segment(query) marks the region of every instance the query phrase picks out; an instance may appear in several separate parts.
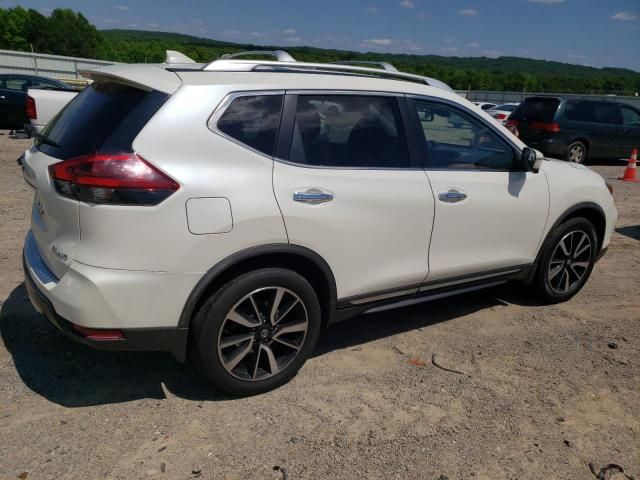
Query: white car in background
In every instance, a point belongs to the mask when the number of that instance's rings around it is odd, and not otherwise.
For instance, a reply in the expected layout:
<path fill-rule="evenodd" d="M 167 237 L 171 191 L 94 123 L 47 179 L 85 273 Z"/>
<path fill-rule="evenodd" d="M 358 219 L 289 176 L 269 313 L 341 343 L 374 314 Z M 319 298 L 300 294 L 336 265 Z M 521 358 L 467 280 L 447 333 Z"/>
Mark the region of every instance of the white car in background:
<path fill-rule="evenodd" d="M 29 124 L 25 125 L 25 131 L 31 136 L 37 136 L 55 115 L 60 111 L 74 98 L 78 95 L 78 91 L 70 90 L 57 90 L 49 89 L 29 88 L 26 101 L 26 108 L 27 116 L 30 122 Z"/>
<path fill-rule="evenodd" d="M 492 108 L 496 106 L 498 104 L 487 102 L 472 102 L 483 110 L 487 110 Z"/>
<path fill-rule="evenodd" d="M 283 52 L 272 52 L 279 61 L 223 59 L 202 65 L 174 52 L 166 64 L 114 65 L 83 72 L 95 81 L 53 119 L 21 159 L 24 177 L 34 191 L 31 228 L 26 235 L 23 258 L 26 286 L 33 306 L 68 337 L 94 347 L 117 350 L 166 350 L 183 361 L 188 351 L 207 379 L 232 394 L 255 394 L 280 386 L 293 377 L 312 353 L 321 330 L 334 321 L 485 288 L 516 279 L 545 302 L 562 302 L 574 296 L 587 281 L 598 258 L 606 251 L 617 215 L 612 195 L 601 176 L 581 165 L 547 160 L 441 82 L 407 73 L 362 67 L 297 62 Z"/>
<path fill-rule="evenodd" d="M 520 103 L 514 103 L 506 103 L 497 105 L 487 110 L 487 113 L 500 122 L 500 123 L 505 124 L 508 118 L 512 112 L 516 110 Z"/>

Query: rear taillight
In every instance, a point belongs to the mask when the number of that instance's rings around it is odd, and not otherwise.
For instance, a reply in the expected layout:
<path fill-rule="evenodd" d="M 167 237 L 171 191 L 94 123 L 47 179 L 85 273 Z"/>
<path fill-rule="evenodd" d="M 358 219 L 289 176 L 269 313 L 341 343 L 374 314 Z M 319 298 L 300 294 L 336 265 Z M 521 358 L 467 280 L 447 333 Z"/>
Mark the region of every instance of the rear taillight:
<path fill-rule="evenodd" d="M 56 190 L 62 195 L 89 203 L 100 204 L 131 205 L 157 205 L 179 188 L 178 183 L 134 153 L 125 153 L 121 154 L 98 154 L 83 156 L 63 161 L 49 166 L 49 173 L 52 179 Z"/>
<path fill-rule="evenodd" d="M 532 122 L 529 126 L 530 129 L 535 130 L 539 130 L 556 133 L 561 131 L 560 130 L 560 125 L 556 123 L 538 122 Z"/>
<path fill-rule="evenodd" d="M 27 118 L 31 120 L 33 120 L 37 119 L 37 113 L 35 101 L 32 97 L 28 96 L 27 95 L 26 104 L 26 110 Z"/>
<path fill-rule="evenodd" d="M 519 124 L 519 122 L 518 120 L 508 119 L 505 125 L 508 127 L 512 127 L 517 128 Z"/>
<path fill-rule="evenodd" d="M 495 119 L 502 120 L 506 119 L 507 117 L 507 115 L 502 113 L 497 113 L 493 115 Z"/>

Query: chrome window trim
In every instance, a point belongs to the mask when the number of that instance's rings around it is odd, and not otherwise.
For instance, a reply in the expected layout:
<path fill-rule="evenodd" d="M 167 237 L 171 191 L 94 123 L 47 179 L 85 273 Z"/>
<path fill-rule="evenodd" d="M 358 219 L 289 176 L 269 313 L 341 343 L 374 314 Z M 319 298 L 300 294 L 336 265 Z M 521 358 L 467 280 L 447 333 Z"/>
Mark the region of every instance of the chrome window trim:
<path fill-rule="evenodd" d="M 342 90 L 320 89 L 286 89 L 286 94 L 297 95 L 348 95 L 371 96 L 400 97 L 405 97 L 405 94 L 400 92 L 390 92 L 371 90 L 348 89 Z"/>
<path fill-rule="evenodd" d="M 228 93 L 218 104 L 215 108 L 207 121 L 207 128 L 214 133 L 270 160 L 274 159 L 274 155 L 269 155 L 254 148 L 219 130 L 217 125 L 219 120 L 234 100 L 243 97 L 277 95 L 281 95 L 283 98 L 281 109 L 281 118 L 282 116 L 282 108 L 284 105 L 284 100 L 285 90 L 253 90 L 249 91 L 238 91 Z M 276 143 L 278 134 L 276 132 Z"/>
<path fill-rule="evenodd" d="M 418 101 L 423 101 L 433 103 L 437 103 L 451 107 L 462 111 L 467 115 L 481 123 L 495 134 L 509 146 L 513 151 L 515 157 L 522 154 L 522 149 L 510 138 L 503 132 L 498 129 L 498 125 L 495 125 L 487 119 L 481 117 L 474 111 L 456 102 L 447 99 L 425 95 L 407 94 L 406 97 Z M 436 168 L 432 168 L 427 165 L 423 168 L 428 171 L 462 171 L 485 172 L 493 171 L 494 172 L 513 172 L 522 170 L 498 169 L 458 169 Z"/>

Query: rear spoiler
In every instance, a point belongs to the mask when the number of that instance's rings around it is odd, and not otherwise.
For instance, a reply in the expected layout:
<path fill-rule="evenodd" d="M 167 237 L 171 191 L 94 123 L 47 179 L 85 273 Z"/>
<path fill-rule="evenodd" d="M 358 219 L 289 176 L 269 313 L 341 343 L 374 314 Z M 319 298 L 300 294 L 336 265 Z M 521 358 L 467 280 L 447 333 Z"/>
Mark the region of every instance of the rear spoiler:
<path fill-rule="evenodd" d="M 151 64 L 117 64 L 91 69 L 80 69 L 79 73 L 83 76 L 94 81 L 110 81 L 130 86 L 147 91 L 157 90 L 169 94 L 173 94 L 182 84 L 180 79 L 176 74 L 165 69 L 160 66 Z"/>

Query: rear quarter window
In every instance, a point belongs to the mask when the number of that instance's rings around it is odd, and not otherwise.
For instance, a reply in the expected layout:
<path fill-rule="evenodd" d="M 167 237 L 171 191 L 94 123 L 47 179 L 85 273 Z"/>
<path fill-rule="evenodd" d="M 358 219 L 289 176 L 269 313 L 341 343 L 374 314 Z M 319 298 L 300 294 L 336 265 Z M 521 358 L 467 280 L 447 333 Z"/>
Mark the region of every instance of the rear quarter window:
<path fill-rule="evenodd" d="M 282 107 L 283 99 L 282 93 L 274 95 L 244 95 L 234 99 L 217 121 L 215 126 L 218 131 L 270 157 L 274 154 Z"/>
<path fill-rule="evenodd" d="M 167 99 L 169 95 L 156 91 L 148 91 L 112 82 L 96 82 L 80 93 L 57 114 L 43 131 L 43 135 L 52 142 L 48 143 L 36 139 L 36 147 L 44 153 L 56 158 L 65 159 L 96 153 L 118 153 L 131 151 L 133 141 L 144 126 Z"/>

